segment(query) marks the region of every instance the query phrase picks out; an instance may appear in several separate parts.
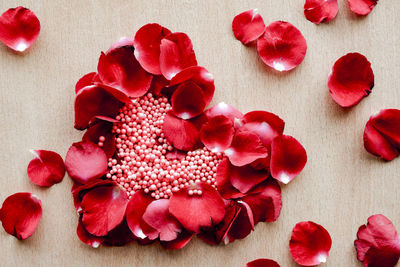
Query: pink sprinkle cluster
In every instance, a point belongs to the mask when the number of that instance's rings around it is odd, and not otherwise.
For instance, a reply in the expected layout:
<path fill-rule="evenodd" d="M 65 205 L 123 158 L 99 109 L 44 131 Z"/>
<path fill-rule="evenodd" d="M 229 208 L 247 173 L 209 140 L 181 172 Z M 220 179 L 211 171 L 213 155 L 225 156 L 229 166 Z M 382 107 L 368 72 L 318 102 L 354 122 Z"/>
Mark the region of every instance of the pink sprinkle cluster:
<path fill-rule="evenodd" d="M 106 177 L 120 184 L 127 191 L 129 198 L 137 191 L 142 189 L 156 199 L 171 197 L 173 192 L 199 182 L 205 182 L 216 187 L 216 172 L 217 166 L 222 159 L 222 153 L 213 153 L 205 147 L 195 151 L 191 151 L 179 158 L 173 155 L 177 155 L 171 145 L 166 139 L 162 131 L 163 121 L 167 112 L 171 110 L 171 106 L 165 97 L 156 98 L 150 93 L 140 98 L 133 100 L 131 104 L 124 106 L 116 118 L 119 122 L 114 124 L 113 129 L 119 161 L 109 157 L 109 172 Z M 202 195 L 201 190 L 188 190 L 188 195 Z M 104 137 L 99 137 L 99 146 L 103 145 Z"/>

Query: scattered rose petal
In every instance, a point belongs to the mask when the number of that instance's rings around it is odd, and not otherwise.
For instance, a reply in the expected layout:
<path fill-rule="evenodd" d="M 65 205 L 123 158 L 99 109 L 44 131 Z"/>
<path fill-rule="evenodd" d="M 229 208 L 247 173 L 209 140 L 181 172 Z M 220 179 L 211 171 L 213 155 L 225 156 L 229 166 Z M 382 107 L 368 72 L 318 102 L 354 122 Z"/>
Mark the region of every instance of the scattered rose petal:
<path fill-rule="evenodd" d="M 23 240 L 29 237 L 33 234 L 37 227 L 42 216 L 42 208 L 40 199 L 36 196 L 30 193 L 23 192 L 14 194 L 6 198 L 0 210 L 0 220 L 6 232 L 14 236 L 18 239 Z"/>
<path fill-rule="evenodd" d="M 232 29 L 235 37 L 245 45 L 256 40 L 264 33 L 265 29 L 265 25 L 263 20 L 257 9 L 252 9 L 241 13 L 234 17 L 232 24 Z"/>
<path fill-rule="evenodd" d="M 230 243 L 236 240 L 237 239 L 242 239 L 248 236 L 254 229 L 254 222 L 252 210 L 248 204 L 242 201 L 238 201 L 238 205 L 240 206 L 238 213 L 232 221 L 232 222 L 224 238 L 224 240 L 225 244 Z"/>
<path fill-rule="evenodd" d="M 328 22 L 335 18 L 338 12 L 338 5 L 337 0 L 306 0 L 304 7 L 304 14 L 307 20 L 316 24 L 318 24 L 322 22 Z"/>
<path fill-rule="evenodd" d="M 398 262 L 400 255 L 400 240 L 396 230 L 390 220 L 381 214 L 369 216 L 367 225 L 360 226 L 357 233 L 357 239 L 354 243 L 357 251 L 357 259 L 362 262 L 363 262 L 364 266 L 375 267 L 394 267 Z"/>
<path fill-rule="evenodd" d="M 10 48 L 18 52 L 22 52 L 29 48 L 36 40 L 40 32 L 40 22 L 34 13 L 28 9 L 20 6 L 21 7 L 13 8 L 9 9 L 0 16 L 0 41 Z"/>
<path fill-rule="evenodd" d="M 107 234 L 104 240 L 103 245 L 108 246 L 123 246 L 128 244 L 132 242 L 135 238 L 127 224 L 126 219 L 124 219 L 121 223 L 109 232 Z"/>
<path fill-rule="evenodd" d="M 330 74 L 328 83 L 329 91 L 334 101 L 342 107 L 351 107 L 359 103 L 362 99 L 370 94 L 372 89 L 374 86 L 374 74 L 371 68 L 371 64 L 366 57 L 358 53 L 349 53 L 337 60 L 334 65 Z"/>
<path fill-rule="evenodd" d="M 290 248 L 290 252 L 294 260 L 299 264 L 305 266 L 313 266 L 322 263 L 326 262 L 328 257 L 332 242 L 331 238 L 329 234 L 325 228 L 313 222 L 310 221 L 306 222 L 300 222 L 294 227 L 289 246 Z"/>
<path fill-rule="evenodd" d="M 238 123 L 243 116 L 243 114 L 239 111 L 231 106 L 223 102 L 221 102 L 203 112 L 208 119 L 210 119 L 217 116 L 222 115 L 229 118 L 234 124 L 236 128 L 236 126 L 241 126 L 241 122 Z"/>
<path fill-rule="evenodd" d="M 101 237 L 95 236 L 89 233 L 85 228 L 82 223 L 81 218 L 78 223 L 77 231 L 77 235 L 82 242 L 94 248 L 98 248 L 104 241 L 104 237 Z"/>
<path fill-rule="evenodd" d="M 44 150 L 32 150 L 31 152 L 35 155 L 35 159 L 31 160 L 28 166 L 27 171 L 29 179 L 35 184 L 39 186 L 48 187 L 60 182 L 63 180 L 65 173 L 65 169 L 64 162 L 61 156 L 55 152 Z"/>
<path fill-rule="evenodd" d="M 231 165 L 229 161 L 225 158 L 218 164 L 216 174 L 216 179 L 218 191 L 224 199 L 234 199 L 239 198 L 244 196 L 245 194 L 240 192 L 239 190 L 234 187 L 233 186 L 230 180 L 229 167 Z"/>
<path fill-rule="evenodd" d="M 150 195 L 146 194 L 141 190 L 134 193 L 128 203 L 126 211 L 126 217 L 128 225 L 133 234 L 140 239 L 144 239 L 148 236 L 144 234 L 141 224 L 141 220 L 145 212 L 147 207 L 154 199 Z"/>
<path fill-rule="evenodd" d="M 200 138 L 204 145 L 209 149 L 214 152 L 222 152 L 227 149 L 228 149 L 231 144 L 233 137 L 234 133 L 233 122 L 227 117 L 223 115 L 219 115 L 209 119 L 207 123 L 202 126 L 200 133 Z"/>
<path fill-rule="evenodd" d="M 280 267 L 280 265 L 276 262 L 272 260 L 268 259 L 261 258 L 247 263 L 246 267 Z"/>
<path fill-rule="evenodd" d="M 97 74 L 96 72 L 93 72 L 89 73 L 80 78 L 76 84 L 75 89 L 75 93 L 78 94 L 80 90 L 88 86 L 94 85 L 94 81 L 96 80 Z"/>
<path fill-rule="evenodd" d="M 190 119 L 201 114 L 206 106 L 202 89 L 192 81 L 188 81 L 179 85 L 172 95 L 171 99 L 172 109 L 175 115 L 183 119 Z"/>
<path fill-rule="evenodd" d="M 348 0 L 348 3 L 351 11 L 358 15 L 363 16 L 364 16 L 368 15 L 377 4 L 378 2 L 378 0 Z"/>
<path fill-rule="evenodd" d="M 166 249 L 174 250 L 181 249 L 187 245 L 190 241 L 191 240 L 193 235 L 190 232 L 186 231 L 182 231 L 175 240 L 169 241 L 160 241 L 161 245 Z"/>
<path fill-rule="evenodd" d="M 300 65 L 304 58 L 307 50 L 306 40 L 298 29 L 288 22 L 276 21 L 266 27 L 265 33 L 257 40 L 257 47 L 258 53 L 264 63 L 270 67 L 278 71 L 289 71 Z"/>

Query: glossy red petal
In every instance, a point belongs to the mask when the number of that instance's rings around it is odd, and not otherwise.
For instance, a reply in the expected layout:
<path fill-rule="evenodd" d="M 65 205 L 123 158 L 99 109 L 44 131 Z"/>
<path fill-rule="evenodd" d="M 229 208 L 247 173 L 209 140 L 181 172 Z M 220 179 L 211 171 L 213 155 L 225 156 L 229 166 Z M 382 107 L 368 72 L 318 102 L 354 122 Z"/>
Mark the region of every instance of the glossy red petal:
<path fill-rule="evenodd" d="M 276 262 L 273 260 L 261 258 L 247 263 L 246 267 L 280 267 L 280 265 Z"/>
<path fill-rule="evenodd" d="M 230 148 L 229 148 L 223 152 L 227 155 L 231 163 L 236 166 L 243 166 L 249 164 L 257 159 L 266 157 L 268 155 L 268 151 L 266 147 L 264 147 L 258 135 L 248 131 L 240 131 L 235 134 L 232 141 Z"/>
<path fill-rule="evenodd" d="M 307 156 L 306 151 L 302 145 L 294 138 L 286 135 L 282 135 L 275 138 L 272 143 L 271 148 L 271 158 L 270 169 L 272 177 L 285 184 L 289 183 L 293 179 L 302 171 L 307 161 Z"/>
<path fill-rule="evenodd" d="M 267 26 L 264 34 L 257 41 L 257 51 L 263 62 L 270 67 L 278 71 L 289 71 L 300 65 L 304 58 L 307 50 L 307 44 L 305 39 L 299 30 L 290 23 L 281 21 L 276 21 Z"/>
<path fill-rule="evenodd" d="M 161 40 L 160 51 L 160 66 L 161 72 L 166 79 L 170 80 L 178 73 L 187 68 L 191 66 L 196 66 L 197 64 L 196 58 L 190 38 L 184 33 L 176 32 L 178 33 L 172 33 L 166 36 Z"/>
<path fill-rule="evenodd" d="M 126 219 L 124 219 L 121 223 L 109 232 L 108 233 L 105 237 L 105 239 L 103 243 L 105 246 L 123 246 L 128 244 L 132 242 L 135 238 L 127 224 Z"/>
<path fill-rule="evenodd" d="M 101 237 L 95 236 L 91 234 L 86 230 L 81 221 L 81 219 L 80 218 L 77 228 L 77 235 L 82 242 L 94 248 L 98 248 L 104 241 L 104 237 Z"/>
<path fill-rule="evenodd" d="M 29 179 L 35 184 L 40 186 L 47 187 L 51 186 L 62 181 L 64 177 L 65 173 L 65 169 L 64 162 L 61 156 L 55 152 L 44 150 L 32 150 L 31 152 L 35 155 L 35 159 L 31 160 L 28 166 L 27 171 Z"/>
<path fill-rule="evenodd" d="M 229 161 L 227 157 L 223 157 L 225 158 L 218 164 L 216 174 L 216 179 L 218 191 L 224 199 L 233 199 L 242 197 L 246 194 L 240 192 L 239 190 L 234 187 L 233 186 L 230 179 L 230 166 L 232 166 Z"/>
<path fill-rule="evenodd" d="M 214 152 L 222 152 L 227 149 L 228 149 L 231 144 L 233 138 L 234 132 L 233 122 L 227 117 L 223 115 L 219 115 L 209 119 L 208 122 L 203 125 L 200 132 L 200 138 L 203 144 L 210 150 Z"/>
<path fill-rule="evenodd" d="M 157 75 L 161 75 L 160 62 L 160 50 L 161 40 L 167 35 L 171 33 L 169 30 L 156 23 L 150 23 L 152 24 L 147 24 L 141 27 L 137 32 L 134 39 L 135 55 L 136 58 L 143 68 L 148 72 Z"/>
<path fill-rule="evenodd" d="M 214 117 L 222 115 L 229 118 L 233 123 L 234 123 L 235 127 L 241 126 L 241 124 L 240 120 L 242 119 L 243 115 L 241 112 L 229 105 L 223 102 L 221 102 L 203 112 L 208 119 L 210 119 Z"/>
<path fill-rule="evenodd" d="M 265 25 L 263 20 L 257 9 L 252 9 L 247 11 L 246 11 L 235 16 L 232 23 L 232 29 L 235 37 L 245 45 L 256 40 L 264 33 L 265 29 Z"/>
<path fill-rule="evenodd" d="M 176 117 L 170 112 L 164 117 L 163 132 L 167 140 L 177 149 L 186 151 L 193 150 L 199 146 L 200 141 L 199 136 L 199 132 L 195 126 L 189 121 Z"/>
<path fill-rule="evenodd" d="M 293 230 L 289 246 L 290 248 L 290 252 L 294 260 L 299 264 L 305 266 L 313 266 L 318 264 L 323 263 L 327 260 L 332 243 L 331 237 L 326 229 L 320 225 L 310 221 L 305 222 L 301 222 L 296 225 Z"/>
<path fill-rule="evenodd" d="M 22 52 L 29 48 L 36 40 L 40 32 L 40 23 L 38 19 L 34 13 L 28 9 L 23 7 L 18 7 L 9 9 L 0 16 L 0 41 L 10 48 L 16 51 Z"/>
<path fill-rule="evenodd" d="M 189 243 L 193 236 L 192 233 L 191 233 L 187 231 L 182 231 L 175 240 L 169 241 L 160 241 L 160 244 L 164 247 L 162 248 L 173 250 L 181 249 L 187 245 Z"/>
<path fill-rule="evenodd" d="M 146 72 L 141 66 L 134 56 L 134 50 L 133 46 L 125 46 L 112 50 L 106 54 L 102 53 L 99 59 L 98 70 L 99 77 L 104 84 L 115 88 L 121 91 L 130 97 L 139 97 L 144 95 L 149 90 L 152 79 L 152 75 Z"/>
<path fill-rule="evenodd" d="M 160 75 L 154 75 L 152 81 L 149 91 L 149 92 L 154 94 L 155 96 L 159 96 L 161 95 L 164 88 L 168 86 L 169 82 L 164 76 Z"/>
<path fill-rule="evenodd" d="M 338 5 L 337 0 L 307 0 L 305 1 L 304 10 L 304 14 L 307 20 L 316 24 L 318 24 L 322 22 L 328 22 L 335 18 L 338 12 Z"/>
<path fill-rule="evenodd" d="M 399 150 L 394 147 L 378 130 L 374 128 L 370 121 L 368 121 L 365 127 L 363 138 L 364 142 L 364 146 L 366 150 L 370 153 L 383 159 L 383 160 L 390 161 L 399 155 Z"/>
<path fill-rule="evenodd" d="M 378 0 L 348 0 L 348 3 L 351 11 L 358 15 L 363 16 L 364 16 L 368 15 L 377 4 L 378 2 Z"/>
<path fill-rule="evenodd" d="M 108 163 L 108 159 L 104 151 L 97 145 L 91 142 L 87 141 L 81 141 L 83 142 L 74 143 L 69 149 L 66 156 L 65 161 L 65 166 L 68 173 L 72 180 L 77 183 L 84 184 L 90 181 L 101 177 L 107 173 Z"/>
<path fill-rule="evenodd" d="M 147 236 L 143 231 L 141 224 L 141 220 L 145 212 L 147 207 L 154 199 L 150 195 L 146 194 L 141 190 L 134 193 L 130 199 L 126 211 L 126 219 L 129 227 L 133 234 L 137 237 L 144 240 Z"/>
<path fill-rule="evenodd" d="M 36 196 L 30 193 L 16 193 L 6 198 L 1 207 L 0 212 L 0 220 L 2 223 L 4 230 L 11 235 L 15 236 L 18 239 L 23 240 L 29 237 L 33 234 L 37 227 L 42 216 L 42 211 L 41 200 Z"/>
<path fill-rule="evenodd" d="M 371 64 L 366 57 L 358 53 L 349 53 L 337 60 L 334 65 L 328 81 L 329 92 L 336 103 L 343 107 L 351 107 L 359 103 L 362 99 L 370 94 L 372 89 L 374 86 L 374 74 L 371 67 Z"/>
<path fill-rule="evenodd" d="M 127 193 L 116 184 L 113 186 L 106 186 L 94 188 L 85 194 L 81 202 L 82 214 L 82 222 L 86 230 L 91 234 L 97 236 L 104 236 L 121 223 L 124 217 L 127 204 Z"/>
<path fill-rule="evenodd" d="M 74 182 L 71 192 L 73 196 L 74 204 L 75 207 L 79 214 L 82 210 L 81 208 L 81 204 L 82 200 L 86 193 L 95 188 L 105 186 L 115 186 L 115 183 L 110 180 L 96 179 L 82 185 Z"/>
<path fill-rule="evenodd" d="M 359 227 L 357 234 L 357 239 L 354 243 L 357 251 L 357 257 L 359 261 L 363 262 L 364 266 L 377 267 L 392 267 L 396 265 L 400 256 L 400 240 L 396 230 L 390 220 L 381 214 L 375 215 L 368 218 L 368 223 Z"/>
<path fill-rule="evenodd" d="M 75 92 L 76 94 L 79 93 L 80 90 L 88 86 L 93 85 L 96 78 L 97 74 L 96 72 L 93 72 L 86 74 L 78 80 L 78 81 L 75 86 Z"/>
<path fill-rule="evenodd" d="M 170 205 L 169 209 L 171 214 L 188 230 L 193 232 L 198 233 L 201 227 L 209 227 L 218 224 L 224 217 L 225 212 L 224 201 L 216 190 L 210 185 L 203 183 L 194 185 L 195 188 L 202 191 L 202 195 L 194 195 L 190 196 L 188 192 L 190 188 L 184 188 L 173 194 L 170 200 Z"/>
<path fill-rule="evenodd" d="M 186 81 L 178 86 L 172 95 L 171 99 L 172 109 L 176 116 L 186 120 L 197 116 L 203 112 L 206 105 L 203 92 L 201 88 L 192 81 Z"/>
<path fill-rule="evenodd" d="M 237 239 L 242 239 L 248 236 L 254 229 L 254 222 L 253 215 L 252 211 L 250 207 L 247 203 L 240 201 L 239 200 L 238 204 L 240 207 L 240 209 L 237 215 L 233 220 L 231 225 L 224 239 L 225 244 L 235 241 Z"/>
<path fill-rule="evenodd" d="M 112 132 L 113 122 L 108 121 L 106 120 L 98 119 L 97 122 L 87 129 L 85 133 L 82 138 L 83 141 L 90 141 L 94 143 L 99 143 L 100 141 L 99 138 L 104 137 L 104 141 L 101 142 L 103 145 L 101 147 L 106 154 L 108 158 L 113 156 L 114 155 L 116 151 L 114 135 Z"/>

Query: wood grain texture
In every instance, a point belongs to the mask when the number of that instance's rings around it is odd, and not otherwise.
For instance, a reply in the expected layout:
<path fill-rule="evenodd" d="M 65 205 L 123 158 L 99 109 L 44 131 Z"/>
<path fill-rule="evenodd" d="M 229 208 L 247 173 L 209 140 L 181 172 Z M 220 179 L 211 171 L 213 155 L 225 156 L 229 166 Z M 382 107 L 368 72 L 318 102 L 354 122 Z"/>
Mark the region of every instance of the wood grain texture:
<path fill-rule="evenodd" d="M 31 8 L 41 20 L 42 28 L 39 38 L 27 53 L 19 56 L 0 44 L 0 167 L 0 200 L 17 191 L 31 191 L 42 199 L 44 212 L 42 220 L 34 236 L 21 243 L 0 229 L 0 257 L 2 266 L 243 266 L 246 262 L 262 257 L 275 259 L 283 266 L 296 266 L 289 254 L 288 244 L 293 226 L 299 221 L 312 220 L 326 227 L 333 239 L 333 246 L 326 266 L 361 266 L 356 259 L 353 243 L 359 225 L 364 224 L 371 214 L 382 213 L 389 217 L 400 231 L 400 216 L 399 212 L 400 158 L 386 164 L 367 154 L 363 147 L 362 136 L 364 126 L 370 115 L 383 108 L 400 108 L 400 0 L 382 0 L 367 18 L 358 18 L 349 11 L 346 1 L 341 0 L 338 17 L 329 24 L 317 26 L 303 18 L 303 0 L 242 0 L 238 1 L 222 0 L 141 1 L 137 0 L 68 0 L 1 0 L 0 11 L 20 5 Z M 67 176 L 62 183 L 48 189 L 39 189 L 27 179 L 26 168 L 32 156 L 28 149 L 50 149 L 64 155 L 72 142 L 80 139 L 82 133 L 73 129 L 74 84 L 81 75 L 96 70 L 99 54 L 122 36 L 132 36 L 140 27 L 149 22 L 157 22 L 173 30 L 187 33 L 192 39 L 199 64 L 204 66 L 215 75 L 216 91 L 213 103 L 223 101 L 232 105 L 244 112 L 261 109 L 276 113 L 286 121 L 286 132 L 300 140 L 307 150 L 309 158 L 308 164 L 300 176 L 287 186 L 283 186 L 283 210 L 277 222 L 270 224 L 259 223 L 252 234 L 245 239 L 226 246 L 211 247 L 196 239 L 181 251 L 165 251 L 157 245 L 141 246 L 134 244 L 121 248 L 106 248 L 92 249 L 81 243 L 75 234 L 77 219 L 70 194 L 71 182 Z M 286 74 L 276 74 L 263 65 L 254 48 L 245 47 L 232 36 L 231 23 L 235 14 L 257 7 L 268 24 L 276 20 L 287 20 L 300 29 L 307 40 L 308 50 L 304 62 L 295 70 Z M 327 90 L 327 78 L 335 59 L 351 51 L 361 52 L 371 61 L 375 76 L 375 87 L 371 95 L 354 108 L 345 111 L 333 102 Z"/>

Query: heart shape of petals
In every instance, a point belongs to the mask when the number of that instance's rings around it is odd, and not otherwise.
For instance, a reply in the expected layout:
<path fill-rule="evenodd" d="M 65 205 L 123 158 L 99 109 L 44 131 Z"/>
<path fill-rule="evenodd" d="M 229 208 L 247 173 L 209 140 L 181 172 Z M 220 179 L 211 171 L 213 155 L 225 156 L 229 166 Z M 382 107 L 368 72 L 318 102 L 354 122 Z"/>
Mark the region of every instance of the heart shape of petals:
<path fill-rule="evenodd" d="M 355 240 L 354 244 L 357 251 L 357 259 L 362 262 L 363 262 L 364 266 L 376 267 L 374 266 L 385 267 L 394 267 L 398 262 L 400 255 L 400 240 L 396 230 L 390 220 L 383 215 L 379 214 L 368 217 L 368 223 L 359 227 L 357 234 L 357 240 Z"/>
<path fill-rule="evenodd" d="M 16 193 L 6 198 L 0 210 L 0 220 L 5 231 L 11 235 L 15 236 L 17 239 L 22 240 L 26 239 L 32 235 L 36 229 L 39 223 L 42 216 L 42 211 L 41 200 L 36 196 L 30 193 L 23 192 L 21 193 Z"/>
<path fill-rule="evenodd" d="M 370 153 L 379 157 L 387 161 L 392 160 L 399 155 L 400 151 L 400 110 L 396 109 L 385 109 L 380 111 L 377 115 L 372 116 L 367 123 L 364 132 L 364 146 L 366 150 Z"/>
<path fill-rule="evenodd" d="M 34 13 L 30 10 L 21 6 L 16 8 L 10 8 L 0 16 L 0 41 L 13 50 L 19 52 L 23 52 L 31 46 L 36 40 L 40 32 L 40 22 Z"/>
<path fill-rule="evenodd" d="M 87 141 L 83 141 L 81 142 L 73 143 L 66 154 L 65 163 L 66 170 L 73 181 L 80 184 L 84 184 L 101 177 L 107 173 L 108 163 L 108 159 L 104 151 L 97 145 L 91 142 Z"/>
<path fill-rule="evenodd" d="M 280 267 L 280 266 L 276 261 L 268 259 L 262 258 L 252 261 L 247 263 L 246 267 Z"/>
<path fill-rule="evenodd" d="M 60 182 L 63 180 L 65 173 L 65 169 L 64 162 L 61 156 L 55 152 L 44 150 L 30 150 L 36 157 L 32 160 L 31 160 L 28 166 L 27 171 L 29 179 L 35 184 L 39 186 L 48 187 Z"/>
<path fill-rule="evenodd" d="M 231 144 L 234 135 L 234 131 L 233 124 L 232 120 L 227 117 L 223 115 L 218 115 L 208 120 L 208 122 L 203 125 L 200 132 L 200 138 L 203 144 L 210 150 L 214 152 L 222 152 L 227 149 L 228 149 Z"/>
<path fill-rule="evenodd" d="M 171 98 L 171 103 L 173 112 L 176 116 L 186 120 L 197 116 L 201 114 L 206 106 L 202 89 L 198 85 L 191 81 L 186 81 L 178 86 L 174 92 Z"/>
<path fill-rule="evenodd" d="M 337 0 L 306 0 L 304 7 L 304 14 L 307 20 L 316 24 L 318 24 L 322 22 L 328 22 L 335 18 L 338 12 L 338 5 Z"/>
<path fill-rule="evenodd" d="M 302 171 L 307 161 L 307 156 L 306 151 L 302 145 L 294 138 L 290 136 L 282 135 L 275 138 L 272 143 L 271 148 L 271 159 L 270 168 L 272 177 L 281 182 L 285 184 L 289 183 L 292 180 Z"/>
<path fill-rule="evenodd" d="M 360 16 L 365 16 L 369 14 L 377 4 L 378 2 L 378 0 L 348 0 L 348 4 L 352 12 Z"/>
<path fill-rule="evenodd" d="M 348 53 L 336 61 L 332 69 L 328 82 L 329 91 L 334 101 L 342 107 L 351 107 L 359 103 L 362 99 L 370 94 L 372 89 L 374 86 L 374 74 L 370 63 L 367 58 L 359 53 Z"/>
<path fill-rule="evenodd" d="M 282 21 L 276 21 L 267 26 L 265 32 L 257 41 L 257 50 L 260 57 L 266 65 L 278 71 L 289 71 L 300 65 L 304 58 L 307 50 L 307 44 L 305 39 L 298 29 L 290 23 Z"/>
<path fill-rule="evenodd" d="M 263 19 L 259 13 L 257 9 L 252 9 L 241 13 L 235 16 L 232 23 L 232 30 L 236 39 L 240 41 L 245 45 L 246 45 L 256 40 L 264 33 L 265 29 L 265 25 Z"/>
<path fill-rule="evenodd" d="M 295 262 L 303 266 L 311 266 L 318 265 L 327 261 L 332 243 L 331 237 L 326 229 L 320 225 L 310 221 L 305 222 L 301 222 L 295 225 L 294 227 L 289 245 L 291 254 Z"/>

